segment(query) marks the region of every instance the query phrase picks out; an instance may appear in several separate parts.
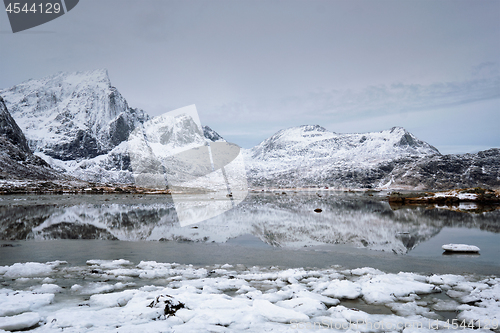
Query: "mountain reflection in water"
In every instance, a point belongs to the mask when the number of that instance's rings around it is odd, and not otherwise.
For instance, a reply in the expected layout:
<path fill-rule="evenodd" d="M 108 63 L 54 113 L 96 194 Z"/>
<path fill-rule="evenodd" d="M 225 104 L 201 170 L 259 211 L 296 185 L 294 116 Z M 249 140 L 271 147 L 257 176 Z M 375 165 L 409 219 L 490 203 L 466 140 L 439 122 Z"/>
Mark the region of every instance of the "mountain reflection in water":
<path fill-rule="evenodd" d="M 185 227 L 179 225 L 171 197 L 163 195 L 118 195 L 4 196 L 0 198 L 0 240 L 49 239 L 99 239 L 137 241 L 150 240 L 224 243 L 230 239 L 250 234 L 275 247 L 299 247 L 326 244 L 347 244 L 374 250 L 391 251 L 398 254 L 406 254 L 419 244 L 435 236 L 445 227 L 459 227 L 485 230 L 494 233 L 500 233 L 500 209 L 470 213 L 436 208 L 432 206 L 401 207 L 394 209 L 383 198 L 325 192 L 320 196 L 315 193 L 289 193 L 285 194 L 278 195 L 267 193 L 251 194 L 239 205 L 226 213 L 197 224 Z M 185 200 L 195 202 L 197 198 L 186 194 Z M 322 209 L 320 213 L 314 212 L 318 208 Z"/>

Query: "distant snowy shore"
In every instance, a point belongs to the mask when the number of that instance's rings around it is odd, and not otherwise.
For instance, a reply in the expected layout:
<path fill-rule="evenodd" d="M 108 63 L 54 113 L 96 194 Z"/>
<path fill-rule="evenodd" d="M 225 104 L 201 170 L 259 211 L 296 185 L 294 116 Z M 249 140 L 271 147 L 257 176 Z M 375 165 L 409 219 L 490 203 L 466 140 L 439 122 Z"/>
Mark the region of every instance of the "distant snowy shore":
<path fill-rule="evenodd" d="M 73 266 L 61 261 L 42 263 L 17 263 L 10 266 L 0 266 L 0 331 L 32 328 L 33 332 L 265 332 L 299 332 L 314 330 L 352 332 L 433 332 L 437 330 L 462 329 L 473 332 L 499 331 L 500 313 L 500 279 L 496 276 L 456 275 L 424 275 L 409 273 L 390 274 L 368 267 L 349 270 L 337 266 L 326 269 L 282 269 L 278 267 L 247 267 L 240 265 L 193 266 L 150 261 L 137 264 L 121 259 L 117 260 L 88 260 L 86 266 Z"/>

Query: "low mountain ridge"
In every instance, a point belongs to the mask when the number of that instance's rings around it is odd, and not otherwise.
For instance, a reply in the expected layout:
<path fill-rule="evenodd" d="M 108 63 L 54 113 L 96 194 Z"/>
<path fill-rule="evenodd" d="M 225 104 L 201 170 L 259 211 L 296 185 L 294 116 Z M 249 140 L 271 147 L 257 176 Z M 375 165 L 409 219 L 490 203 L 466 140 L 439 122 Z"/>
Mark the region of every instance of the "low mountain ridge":
<path fill-rule="evenodd" d="M 405 158 L 422 158 L 426 156 L 442 156 L 436 148 L 419 139 L 401 127 L 394 127 L 386 131 L 367 133 L 339 134 L 329 131 L 318 125 L 306 125 L 282 130 L 251 149 L 245 151 L 249 183 L 255 187 L 296 187 L 325 186 L 337 188 L 379 188 L 385 177 L 394 170 L 393 161 Z"/>

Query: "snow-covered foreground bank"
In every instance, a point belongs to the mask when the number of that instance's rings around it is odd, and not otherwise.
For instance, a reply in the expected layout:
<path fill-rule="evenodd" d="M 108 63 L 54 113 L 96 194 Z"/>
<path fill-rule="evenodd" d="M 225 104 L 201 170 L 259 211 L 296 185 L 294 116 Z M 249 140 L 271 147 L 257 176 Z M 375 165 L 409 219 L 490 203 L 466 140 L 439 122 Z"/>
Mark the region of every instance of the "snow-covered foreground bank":
<path fill-rule="evenodd" d="M 19 263 L 9 266 L 0 266 L 0 327 L 4 330 L 17 330 L 32 327 L 33 332 L 279 332 L 325 331 L 362 332 L 429 332 L 438 330 L 482 328 L 473 332 L 499 331 L 500 311 L 500 278 L 495 276 L 423 275 L 412 273 L 389 274 L 372 268 L 361 268 L 349 270 L 339 267 L 318 270 L 306 269 L 281 269 L 277 267 L 246 267 L 239 265 L 196 266 L 142 261 L 138 265 L 122 259 L 113 261 L 103 260 L 88 260 L 86 266 L 73 266 L 61 261 L 42 263 Z"/>

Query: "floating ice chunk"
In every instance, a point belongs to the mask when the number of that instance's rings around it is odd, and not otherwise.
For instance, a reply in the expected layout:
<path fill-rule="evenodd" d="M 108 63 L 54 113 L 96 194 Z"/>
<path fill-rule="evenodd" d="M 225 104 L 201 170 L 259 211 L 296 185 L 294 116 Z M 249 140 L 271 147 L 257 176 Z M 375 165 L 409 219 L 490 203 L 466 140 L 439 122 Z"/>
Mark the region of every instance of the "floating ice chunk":
<path fill-rule="evenodd" d="M 442 285 L 454 286 L 461 282 L 465 280 L 464 276 L 448 274 L 443 274 L 445 275 L 433 275 L 428 278 L 428 282 L 433 284 Z"/>
<path fill-rule="evenodd" d="M 136 285 L 133 283 L 125 283 L 119 282 L 115 284 L 110 284 L 103 282 L 92 282 L 84 286 L 76 284 L 71 287 L 71 291 L 79 294 L 86 295 L 90 295 L 111 292 L 117 290 L 127 288 L 125 287 Z"/>
<path fill-rule="evenodd" d="M 447 244 L 442 246 L 442 249 L 448 252 L 469 252 L 476 253 L 480 251 L 479 247 L 471 245 L 463 244 Z"/>
<path fill-rule="evenodd" d="M 362 267 L 364 268 L 359 268 L 350 270 L 350 273 L 353 275 L 357 275 L 359 276 L 369 274 L 374 275 L 378 275 L 383 274 L 385 273 L 377 269 L 369 267 Z"/>
<path fill-rule="evenodd" d="M 48 277 L 44 279 L 43 278 L 42 283 L 47 284 L 51 284 L 55 282 L 56 280 L 52 278 Z"/>
<path fill-rule="evenodd" d="M 60 293 L 62 292 L 62 288 L 60 286 L 53 284 L 43 284 L 40 286 L 34 286 L 29 289 L 36 293 Z"/>
<path fill-rule="evenodd" d="M 121 307 L 126 305 L 130 301 L 137 291 L 133 290 L 127 290 L 125 291 L 107 294 L 100 294 L 92 295 L 89 301 L 90 305 L 105 307 Z"/>
<path fill-rule="evenodd" d="M 433 305 L 432 306 L 433 309 L 437 311 L 456 311 L 458 307 L 460 304 L 457 302 L 453 300 L 447 300 L 449 301 L 441 300 L 437 300 L 436 298 L 436 303 Z"/>
<path fill-rule="evenodd" d="M 344 306 L 340 305 L 336 306 L 329 309 L 328 308 L 328 312 L 330 312 L 334 318 L 343 318 L 351 322 L 370 322 L 370 315 L 366 312 L 355 309 L 349 309 Z"/>
<path fill-rule="evenodd" d="M 365 276 L 361 277 L 359 281 L 362 290 L 363 298 L 367 303 L 371 304 L 392 303 L 399 297 L 406 297 L 412 294 L 428 294 L 442 291 L 437 286 L 418 281 L 415 279 L 425 279 L 425 278 L 416 274 L 410 274 L 401 273 L 397 274 L 386 274 L 374 276 L 375 277 Z"/>
<path fill-rule="evenodd" d="M 279 306 L 275 305 L 268 301 L 259 299 L 253 302 L 253 307 L 255 312 L 269 320 L 275 322 L 286 323 L 290 323 L 290 321 L 297 321 L 301 322 L 310 320 L 308 316 L 304 314 L 290 309 L 286 309 Z"/>
<path fill-rule="evenodd" d="M 103 268 L 111 269 L 116 268 L 123 268 L 120 266 L 129 265 L 133 265 L 133 263 L 127 260 L 123 259 L 118 259 L 120 260 L 87 260 L 87 265 L 97 265 Z"/>
<path fill-rule="evenodd" d="M 61 264 L 66 263 L 62 261 L 56 261 L 54 262 L 40 263 L 34 262 L 20 263 L 16 263 L 10 266 L 5 266 L 4 267 L 4 272 L 6 272 L 2 275 L 6 278 L 15 278 L 28 277 L 48 275 L 52 273 L 54 269 Z M 7 267 L 6 271 L 5 267 Z"/>
<path fill-rule="evenodd" d="M 361 294 L 361 289 L 360 285 L 347 280 L 334 280 L 329 283 L 327 289 L 320 293 L 323 295 L 341 299 L 345 298 L 348 299 L 354 299 L 358 298 Z"/>
<path fill-rule="evenodd" d="M 275 305 L 285 308 L 294 310 L 305 314 L 309 316 L 315 316 L 323 314 L 326 310 L 326 306 L 321 302 L 315 299 L 306 297 L 300 297 L 278 302 Z"/>
<path fill-rule="evenodd" d="M 0 330 L 14 331 L 19 330 L 27 329 L 32 327 L 39 323 L 41 319 L 39 314 L 34 312 L 28 312 L 24 313 L 10 317 L 0 317 Z"/>
<path fill-rule="evenodd" d="M 45 305 L 51 304 L 54 298 L 54 294 L 36 294 L 32 292 L 22 291 L 15 291 L 7 289 L 0 289 L 0 316 L 10 316 L 15 315 L 38 308 Z"/>
<path fill-rule="evenodd" d="M 406 303 L 393 303 L 387 304 L 391 309 L 399 315 L 406 317 L 418 315 L 425 316 L 423 317 L 434 319 L 438 319 L 439 317 L 438 315 L 430 311 L 430 309 L 420 306 L 415 302 L 408 302 Z"/>
<path fill-rule="evenodd" d="M 314 299 L 324 304 L 329 306 L 333 306 L 338 304 L 341 302 L 337 299 L 333 298 L 322 295 L 317 293 L 304 290 L 302 291 L 296 292 L 295 295 L 297 297 L 305 297 Z"/>

